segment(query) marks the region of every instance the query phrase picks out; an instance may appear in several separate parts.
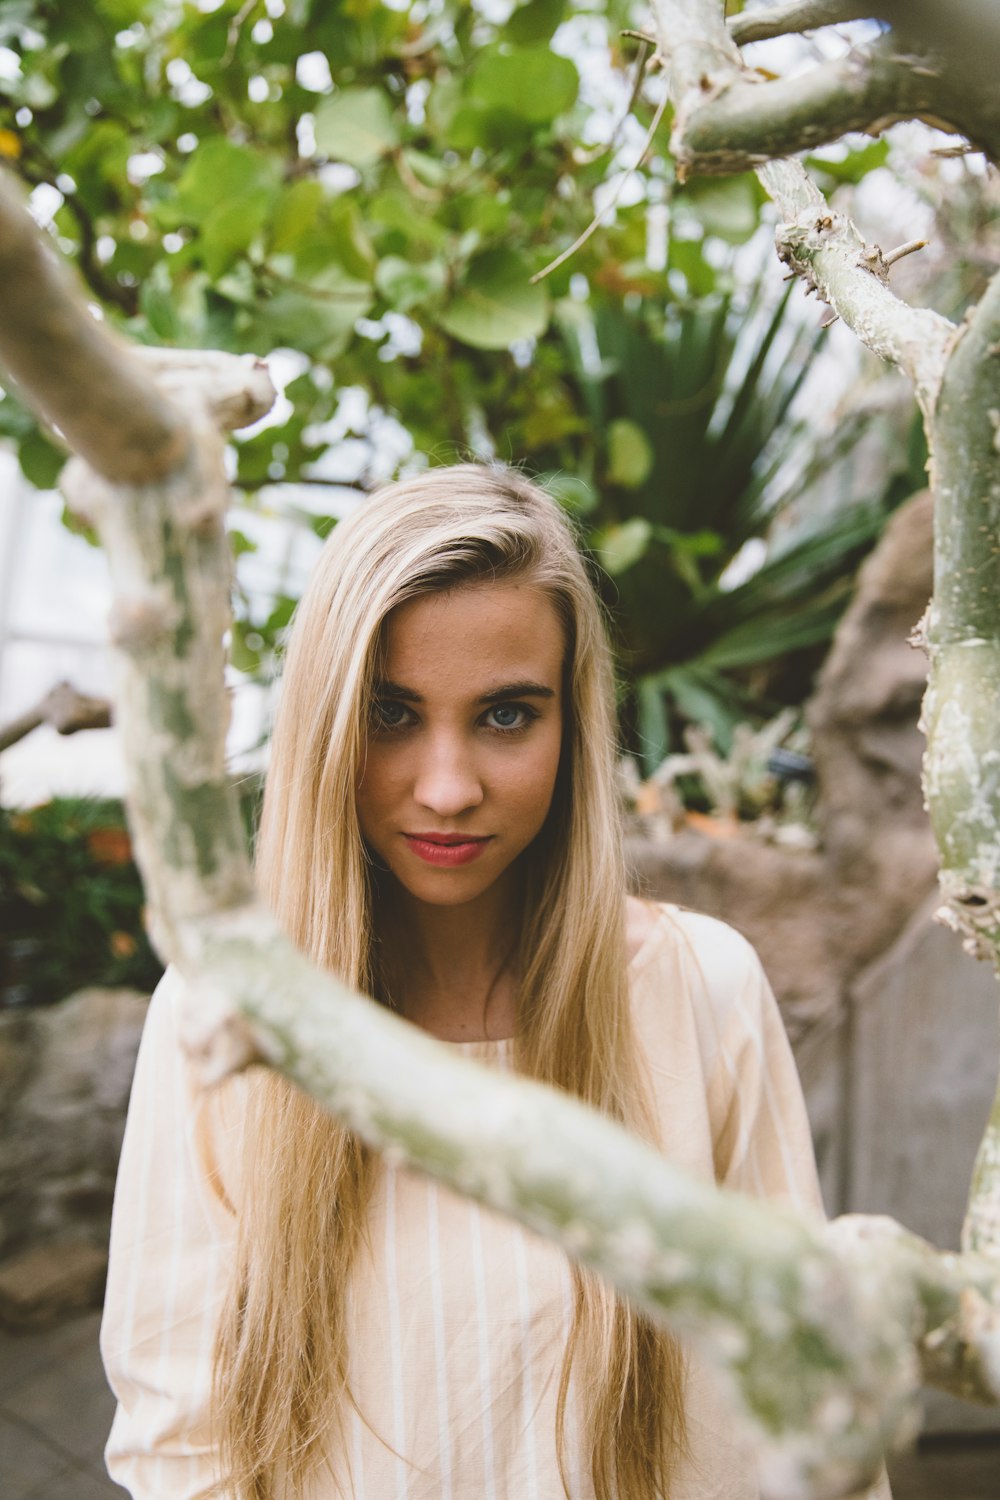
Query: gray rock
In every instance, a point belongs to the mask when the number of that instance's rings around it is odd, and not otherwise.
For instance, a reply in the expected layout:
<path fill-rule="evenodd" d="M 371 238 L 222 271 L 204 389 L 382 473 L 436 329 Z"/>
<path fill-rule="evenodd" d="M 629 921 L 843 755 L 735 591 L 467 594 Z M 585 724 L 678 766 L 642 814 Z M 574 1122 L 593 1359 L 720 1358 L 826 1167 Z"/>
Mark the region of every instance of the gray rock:
<path fill-rule="evenodd" d="M 0 1260 L 31 1244 L 86 1238 L 98 1245 L 105 1243 L 133 1067 L 149 997 L 126 989 L 94 989 L 83 990 L 50 1008 L 0 1013 Z"/>

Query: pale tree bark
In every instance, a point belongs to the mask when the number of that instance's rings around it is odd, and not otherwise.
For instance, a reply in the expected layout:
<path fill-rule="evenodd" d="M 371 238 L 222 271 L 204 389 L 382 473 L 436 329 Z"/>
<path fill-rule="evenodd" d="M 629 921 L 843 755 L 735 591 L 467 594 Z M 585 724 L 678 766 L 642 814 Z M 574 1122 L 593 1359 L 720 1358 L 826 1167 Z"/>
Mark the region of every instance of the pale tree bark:
<path fill-rule="evenodd" d="M 32 709 L 24 712 L 0 728 L 0 751 L 6 750 L 42 725 L 48 725 L 61 735 L 68 736 L 83 730 L 109 727 L 111 720 L 111 706 L 108 700 L 83 694 L 67 681 L 58 682 Z"/>
<path fill-rule="evenodd" d="M 288 942 L 256 900 L 233 795 L 225 776 L 224 634 L 228 624 L 228 554 L 222 525 L 227 493 L 219 426 L 253 420 L 270 402 L 261 370 L 217 355 L 209 369 L 194 353 L 181 379 L 169 358 L 156 374 L 110 339 L 81 307 L 7 192 L 0 200 L 0 264 L 20 310 L 0 327 L 0 357 L 30 400 L 78 452 L 63 481 L 72 504 L 95 519 L 109 554 L 116 598 L 112 629 L 119 656 L 117 715 L 125 741 L 130 815 L 160 950 L 188 979 L 184 1026 L 189 1048 L 207 1082 L 256 1060 L 279 1068 L 390 1157 L 413 1164 L 546 1234 L 706 1350 L 759 1444 L 765 1493 L 774 1500 L 850 1496 L 871 1480 L 883 1446 L 910 1434 L 920 1377 L 962 1394 L 1000 1401 L 1000 1267 L 991 1254 L 944 1255 L 883 1220 L 842 1220 L 831 1235 L 776 1209 L 692 1183 L 649 1148 L 561 1094 L 470 1063 L 314 968 Z M 860 242 L 791 171 L 780 163 L 769 170 L 789 209 L 788 257 L 837 308 L 912 372 L 930 409 L 952 329 L 931 314 L 901 316 L 877 266 L 857 266 Z M 713 95 L 714 77 L 737 72 L 740 63 L 718 7 L 689 2 L 661 7 L 680 133 L 692 98 Z M 30 313 L 42 301 L 45 309 L 42 337 Z"/>
<path fill-rule="evenodd" d="M 995 86 L 995 60 L 1000 46 L 1000 19 L 995 6 L 976 0 L 958 0 L 943 7 L 937 0 L 873 0 L 869 7 L 823 0 L 752 9 L 727 28 L 716 0 L 654 0 L 663 55 L 673 76 L 672 94 L 684 117 L 676 125 L 672 145 L 679 172 L 736 173 L 781 156 L 839 139 L 848 130 L 877 134 L 898 119 L 919 119 L 960 133 L 995 160 L 1000 154 L 1000 93 Z M 820 64 L 801 77 L 771 79 L 741 66 L 734 39 L 747 41 L 866 17 L 892 22 L 891 30 L 867 45 L 853 48 L 845 58 Z"/>
<path fill-rule="evenodd" d="M 922 638 L 931 662 L 923 722 L 928 738 L 924 777 L 927 804 L 941 855 L 942 919 L 962 934 L 968 950 L 1000 967 L 1000 275 L 960 326 L 900 302 L 887 287 L 890 256 L 865 245 L 852 223 L 830 209 L 798 161 L 768 159 L 758 173 L 783 218 L 776 232 L 778 255 L 879 355 L 894 362 L 913 379 L 928 438 L 935 503 L 935 586 Z M 746 163 L 815 144 L 815 123 L 789 107 L 815 84 L 818 115 L 838 134 L 838 120 L 859 124 L 851 68 L 871 77 L 881 68 L 897 81 L 893 117 L 927 112 L 909 107 L 918 95 L 942 108 L 995 163 L 1000 162 L 1000 94 L 994 85 L 1000 60 L 1000 9 L 993 3 L 965 0 L 944 7 L 929 0 L 876 0 L 868 13 L 893 23 L 893 31 L 843 65 L 827 65 L 788 85 L 747 80 L 735 42 L 859 17 L 860 7 L 827 0 L 760 8 L 728 28 L 717 0 L 657 0 L 660 46 L 676 107 L 672 146 L 687 172 L 719 170 L 719 161 Z M 1000 1260 L 1000 1090 L 976 1162 L 962 1244 Z M 736 142 L 737 158 L 724 152 Z"/>

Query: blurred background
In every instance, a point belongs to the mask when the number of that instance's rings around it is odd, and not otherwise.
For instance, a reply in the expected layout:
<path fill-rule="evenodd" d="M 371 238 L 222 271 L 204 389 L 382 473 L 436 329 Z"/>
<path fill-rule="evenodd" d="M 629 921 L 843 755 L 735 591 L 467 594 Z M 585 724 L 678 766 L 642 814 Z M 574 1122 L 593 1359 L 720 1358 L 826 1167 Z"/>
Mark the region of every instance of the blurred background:
<path fill-rule="evenodd" d="M 956 1244 L 972 1160 L 992 1098 L 997 1065 L 995 981 L 934 923 L 936 857 L 921 805 L 917 719 L 925 661 L 905 643 L 930 594 L 931 532 L 923 436 L 910 389 L 781 274 L 770 206 L 753 176 L 675 182 L 661 80 L 639 39 L 645 8 L 619 0 L 392 0 L 94 0 L 87 6 L 0 0 L 0 159 L 23 184 L 34 218 L 76 268 L 94 312 L 138 342 L 263 355 L 282 394 L 270 416 L 232 440 L 231 764 L 252 830 L 284 631 L 324 536 L 381 481 L 469 457 L 514 461 L 542 479 L 575 519 L 598 572 L 617 647 L 622 785 L 636 888 L 725 916 L 757 944 L 777 990 L 807 1090 L 828 1210 L 887 1211 L 942 1245 Z M 104 557 L 55 489 L 63 451 L 7 390 L 0 400 L 0 1313 L 7 1329 L 48 1328 L 33 1345 L 39 1401 L 62 1405 L 70 1345 L 94 1391 L 92 1322 L 66 1320 L 99 1297 L 115 1164 L 144 1002 L 161 971 L 144 932 L 142 895 L 122 810 Z M 997 267 L 1000 207 L 996 175 L 926 126 L 898 125 L 880 139 L 851 138 L 808 159 L 815 181 L 883 249 L 920 237 L 929 245 L 892 270 L 899 294 L 957 319 Z M 979 1497 L 981 1455 L 1000 1474 L 997 1414 L 930 1397 L 924 1467 L 900 1468 L 896 1494 Z M 15 1498 L 98 1481 L 102 1408 L 82 1408 L 80 1444 L 42 1453 Z M 873 30 L 862 23 L 746 49 L 755 66 L 783 74 L 845 52 Z M 0 1428 L 16 1459 L 49 1430 L 42 1412 L 0 1387 Z M 29 1341 L 8 1331 L 10 1350 L 28 1360 Z"/>

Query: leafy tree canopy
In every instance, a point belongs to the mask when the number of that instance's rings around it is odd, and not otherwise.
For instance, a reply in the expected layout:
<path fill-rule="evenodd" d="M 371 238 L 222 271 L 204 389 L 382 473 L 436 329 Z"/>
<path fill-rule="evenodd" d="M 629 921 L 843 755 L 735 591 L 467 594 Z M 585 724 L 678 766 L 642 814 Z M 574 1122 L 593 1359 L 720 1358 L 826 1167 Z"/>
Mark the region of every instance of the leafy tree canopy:
<path fill-rule="evenodd" d="M 544 281 L 530 279 L 576 240 L 640 156 L 663 82 L 637 84 L 642 46 L 620 32 L 642 18 L 628 0 L 470 4 L 462 0 L 95 0 L 83 7 L 50 0 L 0 0 L 0 152 L 25 181 L 104 313 L 140 341 L 266 354 L 287 347 L 302 356 L 281 420 L 236 445 L 235 481 L 252 497 L 280 482 L 331 483 L 330 445 L 379 434 L 379 416 L 389 413 L 430 462 L 493 452 L 551 476 L 613 577 L 626 671 L 658 680 L 647 701 L 713 705 L 720 735 L 747 703 L 731 686 L 731 670 L 827 638 L 844 593 L 845 573 L 872 534 L 872 523 L 826 538 L 818 581 L 807 557 L 751 599 L 774 615 L 758 649 L 717 582 L 736 551 L 765 521 L 762 451 L 780 430 L 808 351 L 769 312 L 766 296 L 733 299 L 733 256 L 758 225 L 762 195 L 753 177 L 675 184 L 662 128 L 609 220 Z M 11 398 L 0 404 L 0 430 L 18 443 L 22 468 L 37 485 L 53 484 L 62 454 Z M 234 637 L 234 660 L 246 671 L 263 667 L 295 601 L 281 597 L 263 615 L 245 603 Z M 350 480 L 363 488 L 385 472 L 372 443 Z M 642 731 L 662 754 L 670 734 L 658 709 Z M 313 498 L 305 518 L 321 535 L 334 521 Z M 362 388 L 368 402 L 345 418 L 345 389 Z M 235 532 L 237 553 L 255 545 Z"/>

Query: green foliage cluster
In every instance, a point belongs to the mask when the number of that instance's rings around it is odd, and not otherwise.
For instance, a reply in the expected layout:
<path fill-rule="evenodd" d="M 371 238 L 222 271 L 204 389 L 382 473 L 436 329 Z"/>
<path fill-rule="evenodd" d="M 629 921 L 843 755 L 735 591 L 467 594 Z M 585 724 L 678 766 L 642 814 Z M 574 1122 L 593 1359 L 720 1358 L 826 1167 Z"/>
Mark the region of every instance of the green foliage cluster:
<path fill-rule="evenodd" d="M 734 256 L 759 224 L 762 196 L 753 177 L 676 184 L 662 128 L 612 219 L 545 281 L 530 279 L 587 228 L 598 200 L 637 157 L 655 107 L 639 88 L 625 129 L 627 93 L 608 82 L 635 68 L 636 45 L 619 34 L 643 18 L 629 1 L 523 0 L 507 8 L 450 0 L 433 4 L 355 0 L 95 0 L 83 7 L 46 0 L 0 0 L 0 44 L 18 64 L 0 86 L 0 150 L 29 186 L 47 185 L 57 236 L 106 314 L 139 341 L 259 353 L 290 347 L 305 357 L 283 419 L 235 444 L 235 481 L 259 505 L 281 505 L 275 484 L 319 483 L 344 388 L 362 387 L 374 412 L 395 416 L 431 463 L 492 452 L 545 476 L 580 520 L 584 536 L 611 576 L 606 592 L 620 631 L 624 724 L 632 745 L 654 763 L 671 742 L 673 721 L 707 716 L 721 741 L 748 711 L 766 709 L 747 672 L 790 651 L 813 650 L 828 637 L 855 564 L 880 522 L 878 505 L 733 591 L 719 583 L 744 541 L 766 530 L 776 506 L 772 475 L 811 340 L 794 337 L 773 287 L 735 295 Z M 262 611 L 238 595 L 232 659 L 244 672 L 266 672 L 295 600 L 281 596 Z M 0 403 L 0 432 L 17 442 L 24 471 L 38 485 L 53 483 L 61 456 L 10 398 Z M 597 114 L 611 110 L 620 123 L 611 144 L 595 142 Z M 320 504 L 305 519 L 323 535 L 335 521 Z M 234 532 L 237 555 L 256 544 Z"/>
<path fill-rule="evenodd" d="M 23 813 L 0 808 L 0 1005 L 51 1004 L 82 987 L 124 985 L 150 990 L 163 970 L 151 948 L 143 926 L 143 893 L 120 802 L 99 800 L 58 799 Z"/>

